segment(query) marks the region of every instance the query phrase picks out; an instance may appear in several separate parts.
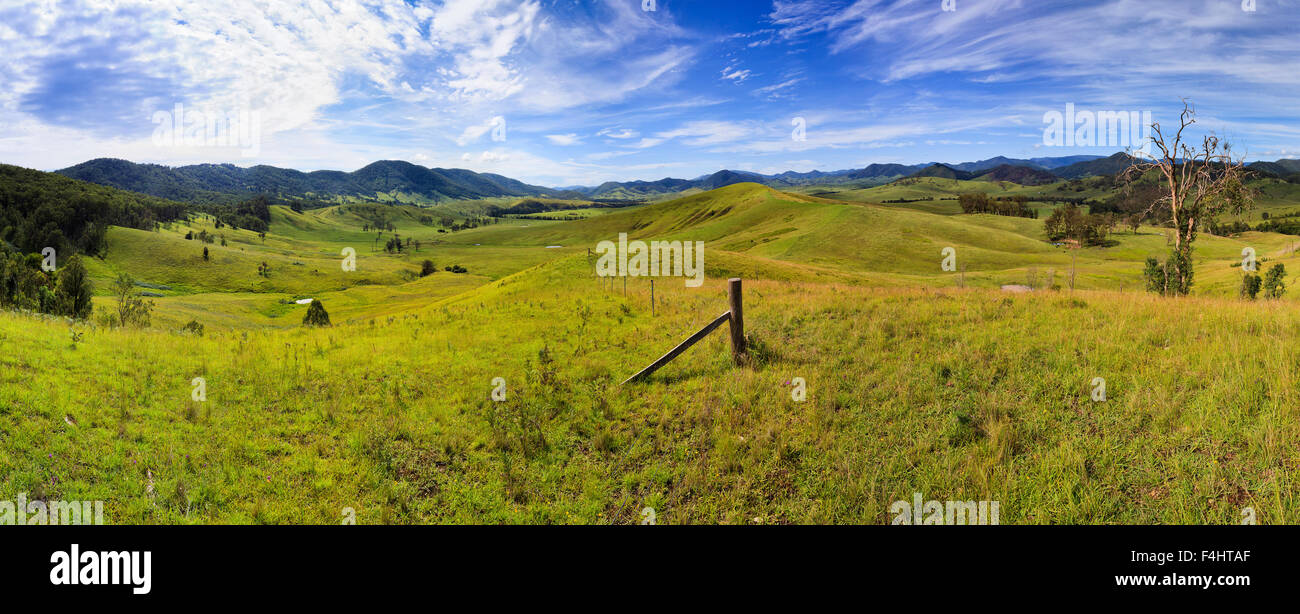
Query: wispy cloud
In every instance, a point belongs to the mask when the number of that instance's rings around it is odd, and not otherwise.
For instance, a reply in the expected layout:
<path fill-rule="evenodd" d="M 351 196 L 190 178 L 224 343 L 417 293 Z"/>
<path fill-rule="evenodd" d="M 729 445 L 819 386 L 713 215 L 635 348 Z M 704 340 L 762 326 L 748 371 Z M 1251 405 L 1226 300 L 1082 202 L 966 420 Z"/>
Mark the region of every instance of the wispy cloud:
<path fill-rule="evenodd" d="M 940 0 L 777 0 L 769 5 L 659 2 L 654 12 L 631 0 L 286 0 L 269 3 L 257 0 L 29 0 L 0 4 L 0 162 L 54 169 L 100 155 L 174 164 L 197 162 L 267 163 L 304 168 L 355 168 L 379 158 L 401 158 L 428 165 L 460 165 L 546 184 L 636 178 L 674 168 L 692 177 L 722 168 L 848 167 L 868 162 L 1039 155 L 1041 116 L 1070 102 L 1089 108 L 1151 110 L 1158 119 L 1175 111 L 1184 96 L 1196 102 L 1206 128 L 1221 130 L 1252 153 L 1295 151 L 1300 135 L 1300 75 L 1291 61 L 1300 50 L 1300 0 L 1269 0 L 1248 13 L 1234 0 L 956 0 L 956 11 L 943 11 Z M 259 110 L 264 141 L 257 159 L 243 159 L 236 149 L 162 148 L 151 144 L 152 113 L 180 102 L 192 109 Z M 791 138 L 795 117 L 807 122 L 806 139 Z M 493 137 L 494 118 L 510 122 L 501 139 Z"/>

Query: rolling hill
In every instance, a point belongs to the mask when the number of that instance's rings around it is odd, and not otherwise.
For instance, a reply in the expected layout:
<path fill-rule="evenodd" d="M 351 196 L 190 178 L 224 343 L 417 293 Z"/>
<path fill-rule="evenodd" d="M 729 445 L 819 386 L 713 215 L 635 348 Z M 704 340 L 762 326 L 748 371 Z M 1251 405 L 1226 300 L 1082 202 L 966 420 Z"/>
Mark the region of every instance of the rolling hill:
<path fill-rule="evenodd" d="M 1238 274 L 1230 265 L 1249 244 L 1273 262 L 1297 263 L 1285 237 L 1256 233 L 1198 239 L 1198 295 L 1173 301 L 1134 291 L 1142 257 L 1167 248 L 1158 228 L 1118 233 L 1116 246 L 1078 250 L 1079 291 L 1056 291 L 1071 258 L 1041 237 L 1041 220 L 980 215 L 936 215 L 892 205 L 835 201 L 743 183 L 569 223 L 514 220 L 446 234 L 421 222 L 414 206 L 343 205 L 298 212 L 275 205 L 267 237 L 234 230 L 206 262 L 184 232 L 210 228 L 207 218 L 150 231 L 112 228 L 107 258 L 92 261 L 97 281 L 120 271 L 170 286 L 157 301 L 156 327 L 140 330 L 0 312 L 0 340 L 18 350 L 1 355 L 0 417 L 7 471 L 0 497 L 28 491 L 48 498 L 103 500 L 110 523 L 335 523 L 346 506 L 364 523 L 636 523 L 640 509 L 653 506 L 663 524 L 889 523 L 889 504 L 920 492 L 1001 501 L 1001 523 L 1234 523 L 1244 505 L 1257 506 L 1260 522 L 1284 522 L 1300 508 L 1283 465 L 1300 438 L 1295 412 L 1300 365 L 1287 358 L 1291 332 L 1300 325 L 1294 300 L 1246 302 L 1214 296 Z M 623 231 L 636 237 L 704 240 L 708 278 L 701 288 L 659 282 L 653 310 L 644 278 L 617 285 L 594 280 L 585 247 Z M 728 276 L 743 276 L 751 360 L 736 367 L 720 334 L 706 339 L 642 384 L 617 384 L 724 309 Z M 421 252 L 393 254 L 370 250 L 361 208 L 372 206 L 391 214 L 402 235 L 429 239 Z M 335 320 L 331 328 L 302 328 L 301 293 L 324 303 Z M 470 274 L 409 275 L 423 258 L 467 265 Z M 356 279 L 337 267 L 340 247 L 361 247 Z M 954 246 L 965 272 L 939 270 L 940 248 Z M 1039 292 L 1008 295 L 997 284 L 1025 283 L 1027 273 L 1040 282 Z M 1088 397 L 1097 376 L 1108 383 L 1104 405 Z M 506 401 L 488 400 L 497 377 L 508 383 Z M 190 397 L 194 377 L 206 379 L 206 401 Z M 809 385 L 804 401 L 789 394 L 796 377 Z M 207 326 L 204 334 L 178 330 L 189 319 Z M 272 264 L 270 278 L 252 272 L 262 260 Z M 96 308 L 112 310 L 112 298 L 99 296 Z"/>
<path fill-rule="evenodd" d="M 538 186 L 533 186 L 499 175 L 478 173 L 462 169 L 428 168 L 402 161 L 378 161 L 354 172 L 326 171 L 305 172 L 262 165 L 244 168 L 228 164 L 208 164 L 174 167 L 136 163 L 115 159 L 97 159 L 56 171 L 61 175 L 88 182 L 170 199 L 194 202 L 233 202 L 261 194 L 290 198 L 332 199 L 336 197 L 356 197 L 369 198 L 381 193 L 401 193 L 432 201 L 500 197 L 544 196 L 565 197 L 571 194 Z"/>

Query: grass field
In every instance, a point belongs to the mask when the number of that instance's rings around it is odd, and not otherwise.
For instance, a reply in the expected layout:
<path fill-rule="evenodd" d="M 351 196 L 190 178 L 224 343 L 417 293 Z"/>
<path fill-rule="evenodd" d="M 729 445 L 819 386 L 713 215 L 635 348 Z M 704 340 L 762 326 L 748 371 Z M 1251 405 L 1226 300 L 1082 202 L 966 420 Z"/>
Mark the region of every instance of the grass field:
<path fill-rule="evenodd" d="M 417 208 L 392 207 L 401 236 L 422 240 L 421 252 L 396 255 L 371 250 L 374 235 L 342 206 L 299 213 L 276 207 L 266 239 L 199 220 L 156 232 L 112 228 L 107 258 L 90 262 L 98 309 L 113 309 L 107 281 L 122 272 L 163 289 L 149 329 L 122 329 L 0 312 L 0 473 L 0 500 L 25 492 L 32 498 L 104 500 L 110 523 L 337 523 L 348 506 L 366 523 L 635 523 L 643 507 L 654 507 L 660 523 L 888 523 L 890 504 L 920 491 L 927 499 L 998 500 L 1002 523 L 1234 523 L 1249 505 L 1264 523 L 1295 522 L 1300 364 L 1287 350 L 1300 325 L 1293 300 L 1236 301 L 1241 248 L 1249 245 L 1270 262 L 1292 263 L 1295 237 L 1263 233 L 1198 239 L 1195 294 L 1179 300 L 1138 292 L 1143 259 L 1166 252 L 1164 232 L 1152 226 L 1114 234 L 1115 245 L 1078 250 L 1076 289 L 1005 294 L 997 286 L 1052 276 L 1063 287 L 1072 256 L 1044 241 L 1040 220 L 930 212 L 875 196 L 839 201 L 740 184 L 671 201 L 566 222 L 515 220 L 450 233 L 420 222 Z M 621 232 L 635 237 L 705 241 L 707 282 L 697 289 L 670 278 L 656 283 L 653 316 L 644 278 L 604 287 L 594 276 L 586 249 Z M 734 367 L 723 334 L 714 334 L 642 384 L 617 384 L 726 309 L 725 278 L 743 276 L 752 363 Z M 305 307 L 286 300 L 315 297 L 328 308 L 335 326 L 316 330 L 299 326 Z M 225 232 L 228 246 L 209 244 L 210 261 L 186 231 Z M 940 271 L 941 248 L 954 246 L 965 273 Z M 345 246 L 358 251 L 356 273 L 338 266 Z M 791 398 L 794 377 L 808 381 L 806 401 Z M 191 318 L 206 325 L 202 336 L 176 330 Z M 506 401 L 493 403 L 494 378 L 505 379 Z M 414 274 L 426 257 L 440 270 L 426 278 Z M 206 401 L 191 400 L 195 377 L 205 381 Z M 1105 379 L 1106 400 L 1092 400 L 1095 378 Z"/>

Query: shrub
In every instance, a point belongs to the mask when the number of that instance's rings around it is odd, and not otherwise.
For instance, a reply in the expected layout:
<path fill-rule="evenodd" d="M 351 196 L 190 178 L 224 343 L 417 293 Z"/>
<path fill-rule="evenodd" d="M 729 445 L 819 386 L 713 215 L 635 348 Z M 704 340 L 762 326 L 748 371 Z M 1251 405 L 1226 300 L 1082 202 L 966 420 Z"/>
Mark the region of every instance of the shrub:
<path fill-rule="evenodd" d="M 118 301 L 118 310 L 116 324 L 122 326 L 148 327 L 150 323 L 150 313 L 154 305 L 153 302 L 144 300 L 133 279 L 128 274 L 120 274 L 114 285 L 114 293 Z"/>
<path fill-rule="evenodd" d="M 1163 265 L 1154 257 L 1147 257 L 1145 265 L 1144 276 L 1147 291 L 1159 294 L 1163 294 L 1165 290 L 1165 271 Z"/>
<path fill-rule="evenodd" d="M 1255 300 L 1261 288 L 1261 280 L 1260 276 L 1253 274 L 1247 274 L 1243 277 L 1240 292 L 1241 297 Z"/>
<path fill-rule="evenodd" d="M 1284 282 L 1286 272 L 1283 263 L 1278 263 L 1268 269 L 1262 282 L 1262 287 L 1267 298 L 1280 298 L 1285 294 L 1286 288 Z"/>
<path fill-rule="evenodd" d="M 303 325 L 311 327 L 322 327 L 331 326 L 329 316 L 322 303 L 319 299 L 315 299 L 310 303 L 303 320 Z"/>

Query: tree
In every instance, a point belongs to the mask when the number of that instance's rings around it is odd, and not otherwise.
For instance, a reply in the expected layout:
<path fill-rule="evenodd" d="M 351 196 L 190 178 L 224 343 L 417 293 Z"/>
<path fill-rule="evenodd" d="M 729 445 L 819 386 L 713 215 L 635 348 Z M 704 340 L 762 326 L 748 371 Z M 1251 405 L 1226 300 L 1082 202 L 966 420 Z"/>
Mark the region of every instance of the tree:
<path fill-rule="evenodd" d="M 88 319 L 92 311 L 92 305 L 93 287 L 89 279 L 80 255 L 74 255 L 58 272 L 55 299 L 56 313 L 78 319 Z"/>
<path fill-rule="evenodd" d="M 1261 288 L 1261 279 L 1259 275 L 1247 273 L 1243 278 L 1240 292 L 1242 298 L 1247 298 L 1251 300 L 1255 300 Z"/>
<path fill-rule="evenodd" d="M 203 250 L 203 258 L 204 262 L 209 261 L 209 251 L 207 247 L 205 246 Z"/>
<path fill-rule="evenodd" d="M 420 274 L 420 277 L 424 277 L 436 272 L 436 266 L 434 262 L 427 259 L 422 262 L 422 266 Z"/>
<path fill-rule="evenodd" d="M 1166 273 L 1164 266 L 1154 257 L 1147 257 L 1145 264 L 1144 276 L 1147 291 L 1159 294 L 1165 294 L 1167 286 Z"/>
<path fill-rule="evenodd" d="M 1125 224 L 1131 228 L 1132 232 L 1136 235 L 1142 221 L 1142 216 L 1139 214 L 1133 214 L 1125 218 Z"/>
<path fill-rule="evenodd" d="M 1108 219 L 1102 215 L 1084 214 L 1079 206 L 1072 203 L 1057 208 L 1044 222 L 1044 228 L 1049 239 L 1055 241 L 1067 238 L 1076 240 L 1081 245 L 1095 245 L 1104 244 L 1108 230 Z"/>
<path fill-rule="evenodd" d="M 134 280 L 128 275 L 124 273 L 119 275 L 113 286 L 115 295 L 118 301 L 118 313 L 117 323 L 121 326 L 131 326 L 146 327 L 150 325 L 150 313 L 154 305 L 152 301 L 144 301 L 136 287 Z"/>
<path fill-rule="evenodd" d="M 1285 294 L 1286 288 L 1284 283 L 1284 279 L 1286 275 L 1284 264 L 1278 263 L 1270 267 L 1265 274 L 1262 284 L 1263 289 L 1266 297 L 1274 299 L 1280 298 Z"/>
<path fill-rule="evenodd" d="M 329 316 L 323 305 L 319 299 L 314 299 L 310 303 L 303 320 L 303 325 L 310 327 L 322 327 L 331 326 Z"/>
<path fill-rule="evenodd" d="M 1191 252 L 1198 228 L 1203 224 L 1213 224 L 1220 213 L 1239 213 L 1253 205 L 1253 193 L 1245 184 L 1244 158 L 1233 159 L 1230 146 L 1212 133 L 1205 136 L 1199 148 L 1184 141 L 1184 132 L 1196 122 L 1194 108 L 1185 100 L 1177 131 L 1170 137 L 1166 137 L 1159 123 L 1153 123 L 1150 143 L 1160 150 L 1159 156 L 1140 150 L 1137 155 L 1130 151 L 1128 156 L 1136 162 L 1124 170 L 1122 176 L 1126 183 L 1134 182 L 1153 170 L 1162 183 L 1161 197 L 1149 204 L 1143 215 L 1166 210 L 1175 233 L 1168 261 L 1167 293 L 1185 295 L 1189 293 L 1193 277 Z"/>

